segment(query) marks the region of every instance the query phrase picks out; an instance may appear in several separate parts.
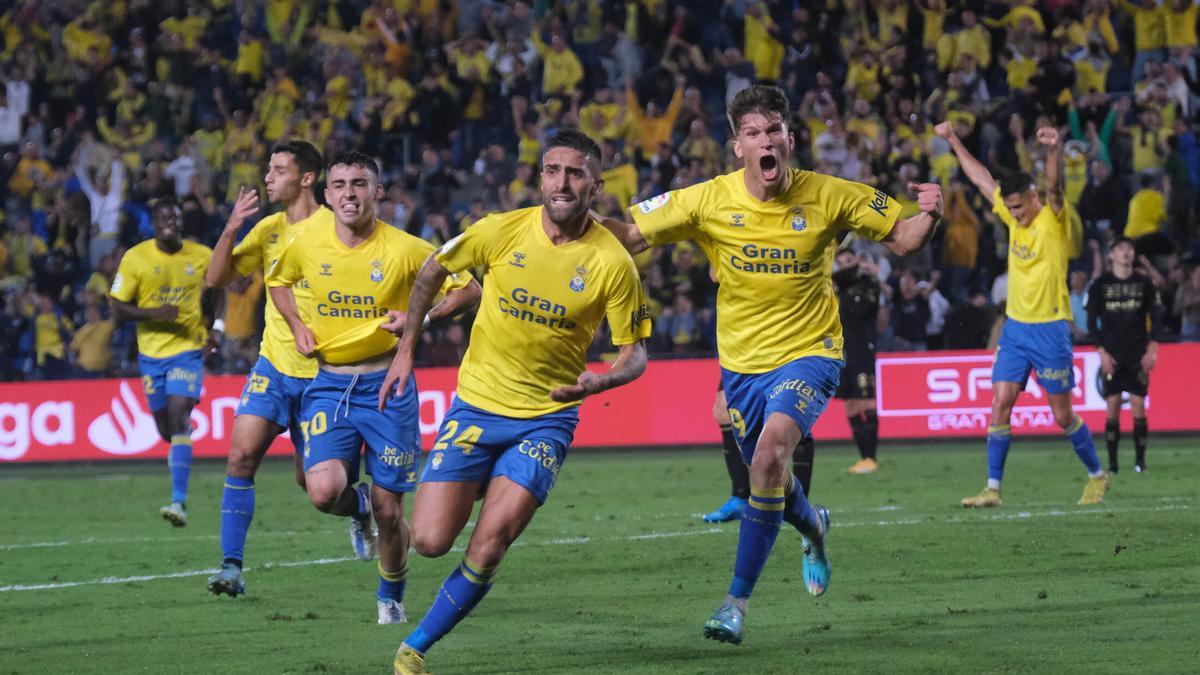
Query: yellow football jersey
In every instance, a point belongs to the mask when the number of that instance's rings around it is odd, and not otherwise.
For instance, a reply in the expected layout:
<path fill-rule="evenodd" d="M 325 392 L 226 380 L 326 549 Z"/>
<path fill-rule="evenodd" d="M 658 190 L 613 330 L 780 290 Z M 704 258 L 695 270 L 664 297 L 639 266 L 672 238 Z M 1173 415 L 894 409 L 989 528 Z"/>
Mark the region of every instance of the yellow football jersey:
<path fill-rule="evenodd" d="M 586 352 L 603 317 L 608 319 L 614 345 L 631 344 L 651 336 L 649 313 L 634 263 L 617 238 L 594 222 L 579 240 L 555 246 L 543 229 L 541 206 L 488 216 L 439 249 L 436 260 L 453 273 L 481 266 L 485 268 L 482 299 L 458 378 L 457 394 L 467 403 L 496 414 L 525 419 L 565 409 L 579 404 L 554 402 L 549 395 L 553 389 L 574 384 L 586 366 Z"/>
<path fill-rule="evenodd" d="M 842 359 L 842 332 L 831 278 L 837 233 L 844 228 L 875 240 L 885 239 L 900 215 L 901 205 L 885 193 L 866 185 L 807 171 L 790 169 L 790 185 L 784 194 L 763 203 L 747 193 L 742 170 L 641 202 L 630 209 L 643 236 L 651 246 L 693 238 L 705 252 L 717 274 L 718 351 L 722 367 L 735 372 L 751 374 L 767 372 L 806 355 Z"/>
<path fill-rule="evenodd" d="M 300 234 L 315 225 L 332 225 L 333 212 L 323 206 L 306 219 L 289 224 L 285 212 L 276 213 L 261 220 L 233 250 L 233 265 L 240 274 L 247 275 L 260 268 L 265 275 L 280 257 L 284 249 Z M 302 356 L 296 349 L 290 328 L 268 295 L 265 313 L 265 326 L 260 352 L 282 373 L 290 377 L 313 378 L 317 371 L 317 361 Z M 297 308 L 306 325 L 310 322 L 312 296 L 307 281 L 302 279 L 293 286 Z"/>
<path fill-rule="evenodd" d="M 1041 323 L 1072 318 L 1069 295 L 1066 282 L 1069 244 L 1069 210 L 1067 202 L 1058 214 L 1047 204 L 1042 207 L 1028 227 L 1020 227 L 1003 201 L 1000 189 L 995 188 L 993 210 L 1009 229 L 1007 317 L 1026 323 Z"/>
<path fill-rule="evenodd" d="M 338 239 L 332 217 L 328 222 L 312 225 L 292 240 L 266 275 L 269 287 L 296 286 L 303 280 L 308 284 L 311 296 L 308 325 L 316 339 L 318 356 L 323 362 L 336 365 L 353 364 L 392 350 L 398 341 L 394 335 L 379 327 L 386 322 L 388 310 L 406 312 L 413 283 L 423 263 L 435 249 L 431 244 L 378 220 L 369 238 L 352 249 Z M 447 279 L 442 291 L 463 287 L 471 280 L 469 275 Z"/>
<path fill-rule="evenodd" d="M 138 321 L 136 330 L 139 353 L 150 358 L 164 358 L 202 348 L 207 338 L 208 330 L 201 308 L 201 298 L 205 287 L 205 275 L 212 256 L 211 248 L 184 239 L 182 248 L 172 255 L 160 250 L 153 239 L 140 243 L 128 250 L 122 258 L 110 290 L 110 295 L 117 300 L 145 308 L 173 304 L 179 306 L 179 314 L 174 321 Z"/>

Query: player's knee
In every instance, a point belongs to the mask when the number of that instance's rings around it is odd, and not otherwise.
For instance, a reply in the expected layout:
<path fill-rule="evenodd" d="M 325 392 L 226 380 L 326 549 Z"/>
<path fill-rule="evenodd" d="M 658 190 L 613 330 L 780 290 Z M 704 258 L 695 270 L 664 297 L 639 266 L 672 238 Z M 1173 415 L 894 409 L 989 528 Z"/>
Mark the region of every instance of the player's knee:
<path fill-rule="evenodd" d="M 1074 423 L 1075 415 L 1072 409 L 1069 407 L 1065 409 L 1056 409 L 1052 410 L 1056 424 L 1061 428 L 1066 429 Z"/>
<path fill-rule="evenodd" d="M 342 489 L 338 489 L 336 486 L 309 481 L 307 484 L 307 492 L 311 502 L 318 510 L 326 513 L 330 513 L 334 511 L 341 495 Z"/>
<path fill-rule="evenodd" d="M 436 558 L 445 555 L 452 547 L 453 539 L 445 536 L 438 532 L 432 532 L 425 528 L 420 528 L 414 525 L 412 536 L 412 546 L 421 557 Z"/>
<path fill-rule="evenodd" d="M 229 457 L 227 461 L 227 475 L 242 478 L 253 478 L 259 465 L 259 458 L 253 453 L 247 452 L 236 443 L 231 446 Z"/>
<path fill-rule="evenodd" d="M 373 512 L 376 519 L 382 525 L 387 525 L 393 527 L 398 527 L 403 523 L 404 515 L 404 510 L 403 503 L 400 495 L 390 496 L 382 498 L 373 498 Z"/>

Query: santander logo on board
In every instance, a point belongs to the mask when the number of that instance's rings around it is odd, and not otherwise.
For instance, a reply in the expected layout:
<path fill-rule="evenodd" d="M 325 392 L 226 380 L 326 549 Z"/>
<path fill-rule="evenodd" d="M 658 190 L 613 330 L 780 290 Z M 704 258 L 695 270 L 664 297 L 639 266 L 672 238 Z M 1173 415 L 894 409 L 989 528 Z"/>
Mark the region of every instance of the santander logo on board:
<path fill-rule="evenodd" d="M 126 456 L 139 454 L 148 451 L 158 443 L 160 439 L 155 421 L 152 415 L 144 409 L 139 396 L 126 381 L 122 380 L 119 385 L 119 394 L 111 399 L 110 410 L 97 417 L 89 424 L 87 432 L 89 441 L 97 448 L 109 454 Z"/>

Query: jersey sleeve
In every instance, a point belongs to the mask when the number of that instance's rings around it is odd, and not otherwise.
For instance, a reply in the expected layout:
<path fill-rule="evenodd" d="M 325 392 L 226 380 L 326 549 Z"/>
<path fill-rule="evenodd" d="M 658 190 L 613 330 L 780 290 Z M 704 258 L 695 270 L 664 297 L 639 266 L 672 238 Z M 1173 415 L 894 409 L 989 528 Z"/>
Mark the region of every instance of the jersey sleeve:
<path fill-rule="evenodd" d="M 651 336 L 652 328 L 649 310 L 637 272 L 636 267 L 631 258 L 625 257 L 609 285 L 605 306 L 606 316 L 611 332 L 613 345 L 631 344 Z"/>
<path fill-rule="evenodd" d="M 469 282 L 470 274 L 465 271 L 477 266 L 490 264 L 491 256 L 499 244 L 503 234 L 500 221 L 489 215 L 461 234 L 448 241 L 435 251 L 435 260 L 450 272 L 452 276 L 447 281 L 455 275 L 465 278 L 463 285 Z"/>
<path fill-rule="evenodd" d="M 236 271 L 242 275 L 250 275 L 254 270 L 262 268 L 264 253 L 262 245 L 263 239 L 262 235 L 264 220 L 260 220 L 233 250 L 232 255 L 232 263 Z"/>
<path fill-rule="evenodd" d="M 268 287 L 289 287 L 298 283 L 303 277 L 302 269 L 303 249 L 306 243 L 301 236 L 286 246 L 278 259 L 267 273 L 265 280 Z"/>
<path fill-rule="evenodd" d="M 122 258 L 110 288 L 110 296 L 119 301 L 128 303 L 133 301 L 137 297 L 139 281 L 139 273 L 140 267 L 137 263 L 136 254 L 131 255 L 128 251 Z"/>
<path fill-rule="evenodd" d="M 826 190 L 826 198 L 834 202 L 833 206 L 841 226 L 849 229 L 860 235 L 880 242 L 888 236 L 898 219 L 902 209 L 900 203 L 881 190 L 864 184 L 841 179 L 832 179 Z"/>
<path fill-rule="evenodd" d="M 1019 226 L 1008 207 L 1004 203 L 1000 188 L 996 187 L 993 192 L 993 201 L 992 212 L 997 215 L 1006 226 L 1011 229 Z"/>
<path fill-rule="evenodd" d="M 713 182 L 709 181 L 700 184 L 662 194 L 633 205 L 629 210 L 644 239 L 652 246 L 696 238 L 700 220 L 698 216 L 704 193 Z"/>

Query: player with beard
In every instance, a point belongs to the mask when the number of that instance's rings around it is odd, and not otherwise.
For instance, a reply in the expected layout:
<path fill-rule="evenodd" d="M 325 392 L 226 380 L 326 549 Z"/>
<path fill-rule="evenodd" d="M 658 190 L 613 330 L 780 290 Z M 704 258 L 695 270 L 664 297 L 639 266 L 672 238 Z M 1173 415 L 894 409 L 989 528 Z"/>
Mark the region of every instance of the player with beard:
<path fill-rule="evenodd" d="M 304 488 L 303 437 L 299 424 L 301 396 L 317 370 L 317 362 L 296 352 L 288 324 L 268 296 L 259 358 L 248 377 L 234 420 L 222 497 L 220 532 L 222 559 L 221 570 L 206 581 L 209 592 L 235 597 L 246 590 L 242 572 L 245 542 L 255 509 L 255 474 L 273 440 L 287 429 L 295 450 L 296 482 Z M 322 170 L 320 153 L 311 145 L 302 141 L 290 141 L 273 147 L 264 181 L 269 202 L 282 206 L 282 210 L 260 220 L 235 248 L 234 243 L 246 219 L 259 211 L 259 198 L 255 190 L 243 188 L 215 248 L 205 280 L 211 289 L 225 288 L 235 277 L 261 271 L 265 277 L 290 242 L 312 226 L 332 224 L 333 212 L 317 203 L 313 190 Z M 369 561 L 374 555 L 375 539 L 369 522 L 351 519 L 351 543 L 358 557 Z M 298 284 L 294 291 L 298 310 L 305 321 L 309 319 L 311 299 L 307 284 Z"/>
<path fill-rule="evenodd" d="M 849 248 L 837 253 L 838 270 L 832 276 L 836 287 L 847 362 L 842 370 L 835 398 L 842 399 L 853 437 L 860 453 L 860 459 L 847 470 L 853 474 L 870 474 L 877 470 L 878 423 L 875 395 L 876 323 L 880 305 L 881 285 L 873 273 L 874 263 L 859 259 Z"/>
<path fill-rule="evenodd" d="M 151 206 L 154 237 L 129 249 L 122 258 L 110 289 L 110 304 L 115 320 L 137 322 L 138 359 L 144 391 L 161 438 L 170 443 L 168 459 L 172 489 L 171 503 L 159 509 L 162 517 L 178 528 L 186 525 L 186 504 L 192 454 L 190 415 L 202 392 L 204 352 L 215 350 L 216 338 L 211 312 L 204 309 L 215 305 L 206 301 L 205 273 L 213 252 L 208 247 L 182 239 L 182 209 L 176 200 L 167 197 Z"/>
<path fill-rule="evenodd" d="M 838 233 L 847 229 L 885 244 L 891 251 L 904 256 L 922 249 L 933 235 L 942 207 L 940 188 L 934 184 L 909 184 L 922 211 L 900 221 L 901 206 L 884 192 L 869 186 L 788 166 L 794 146 L 786 95 L 778 87 L 755 85 L 740 91 L 727 108 L 737 154 L 746 168 L 693 186 L 654 197 L 632 207 L 633 225 L 607 218 L 604 222 L 633 254 L 666 243 L 692 238 L 706 252 L 720 283 L 717 297 L 718 350 L 731 421 L 746 464 L 750 465 L 751 495 L 741 523 L 733 579 L 724 603 L 704 625 L 705 636 L 721 641 L 740 643 L 747 604 L 785 519 L 803 535 L 803 572 L 808 592 L 818 596 L 828 588 L 830 571 L 825 549 L 829 523 L 827 509 L 811 505 L 786 463 L 795 448 L 807 436 L 837 387 L 843 359 L 843 338 L 831 277 Z"/>
<path fill-rule="evenodd" d="M 491 587 L 501 560 L 547 498 L 567 455 L 583 398 L 630 382 L 643 372 L 647 360 L 643 341 L 651 335 L 649 315 L 635 265 L 620 243 L 589 216 L 590 206 L 602 188 L 599 146 L 579 131 L 566 128 L 549 140 L 544 153 L 541 183 L 544 205 L 488 216 L 440 248 L 424 265 L 409 304 L 408 326 L 417 326 L 442 279 L 452 272 L 484 267 L 483 297 L 459 374 L 456 399 L 447 413 L 424 468 L 413 509 L 413 545 L 419 554 L 435 558 L 448 552 L 470 518 L 476 499 L 483 495 L 482 505 L 462 560 L 444 582 L 419 626 L 402 642 L 394 661 L 395 674 L 425 673 L 425 653 L 471 612 Z M 380 394 L 379 406 L 386 406 L 397 382 L 406 396 L 419 331 L 407 331 Z M 607 319 L 619 356 L 607 373 L 586 369 L 586 352 L 602 319 Z"/>
<path fill-rule="evenodd" d="M 1110 251 L 1111 270 L 1094 280 L 1089 288 L 1087 303 L 1089 334 L 1099 347 L 1102 378 L 1102 392 L 1107 401 L 1106 434 L 1110 473 L 1117 473 L 1120 435 L 1120 414 L 1123 393 L 1128 393 L 1132 410 L 1135 453 L 1135 471 L 1140 474 L 1147 469 L 1145 458 L 1148 428 L 1145 403 L 1150 373 L 1157 361 L 1158 343 L 1152 337 L 1157 333 L 1158 295 L 1151 279 L 1134 270 L 1135 250 L 1131 239 L 1119 238 Z"/>

